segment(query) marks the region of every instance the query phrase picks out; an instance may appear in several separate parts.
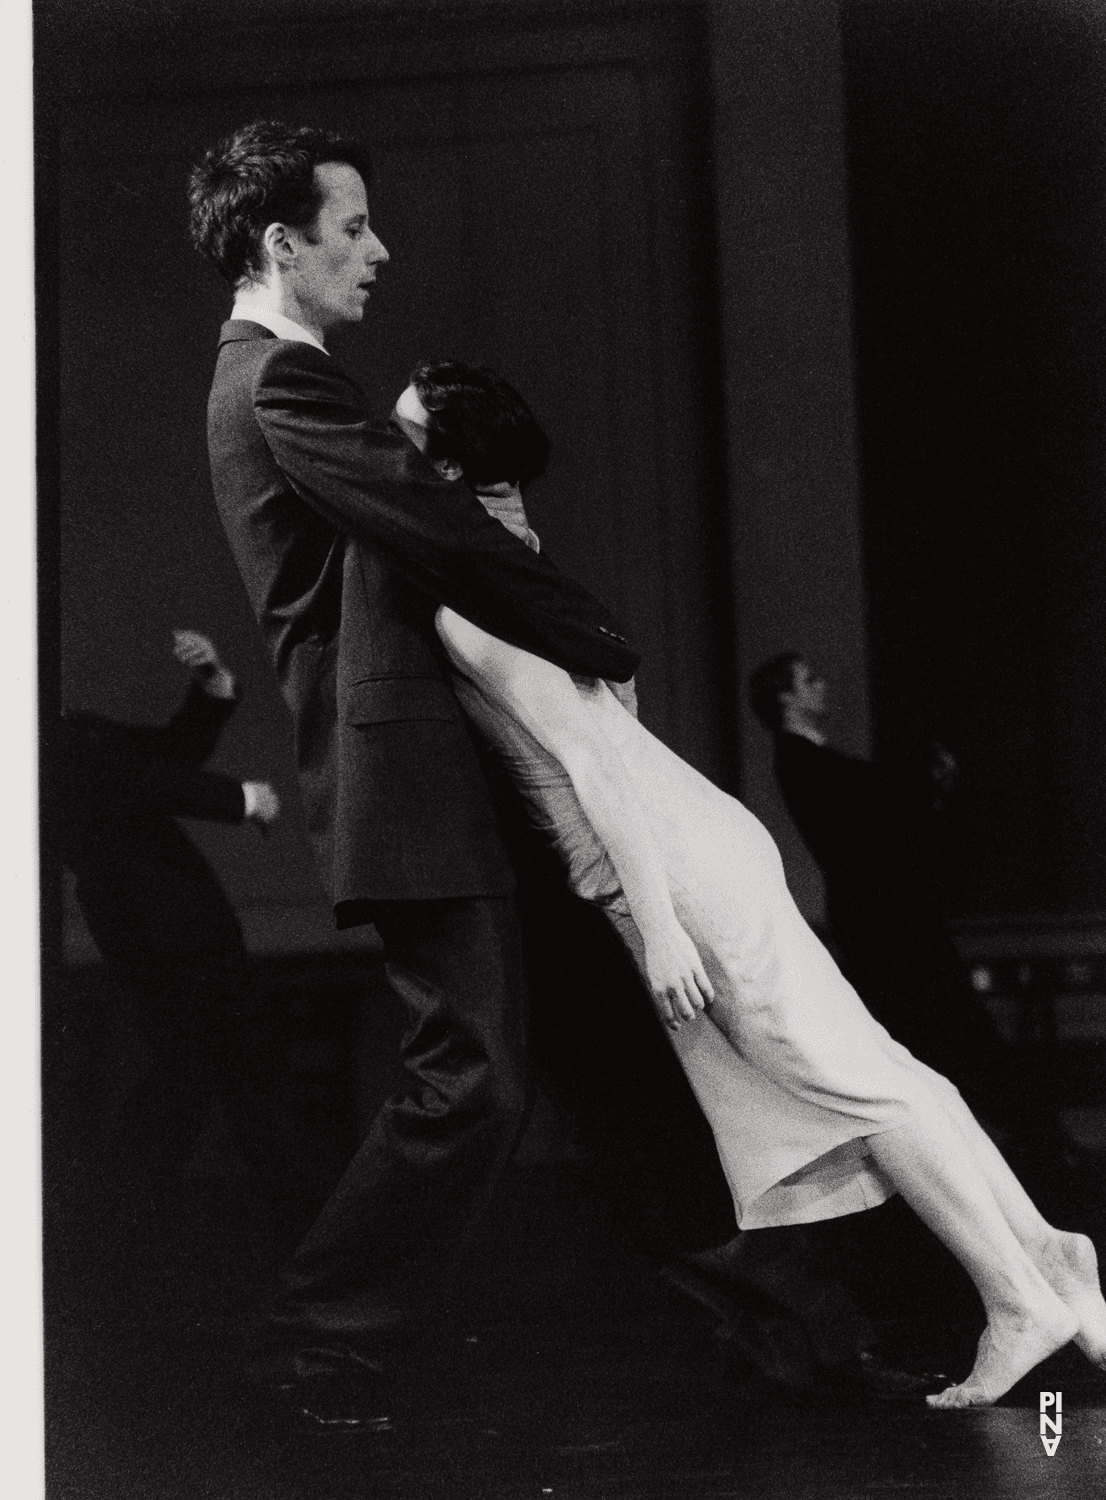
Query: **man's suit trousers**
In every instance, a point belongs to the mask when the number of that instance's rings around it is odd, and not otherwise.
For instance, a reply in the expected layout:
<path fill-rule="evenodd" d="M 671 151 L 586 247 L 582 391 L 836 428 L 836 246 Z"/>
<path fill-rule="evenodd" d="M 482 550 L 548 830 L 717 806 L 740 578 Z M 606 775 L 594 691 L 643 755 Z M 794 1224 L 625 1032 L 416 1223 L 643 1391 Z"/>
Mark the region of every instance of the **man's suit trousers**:
<path fill-rule="evenodd" d="M 402 1057 L 406 1075 L 403 1086 L 382 1106 L 354 1159 L 285 1270 L 263 1336 L 275 1352 L 344 1343 L 369 1356 L 384 1356 L 408 1331 L 466 1242 L 511 1156 L 526 1121 L 529 1098 L 526 1057 L 526 990 L 518 919 L 511 898 L 474 898 L 372 903 L 371 914 L 384 945 L 386 973 L 406 1012 Z"/>

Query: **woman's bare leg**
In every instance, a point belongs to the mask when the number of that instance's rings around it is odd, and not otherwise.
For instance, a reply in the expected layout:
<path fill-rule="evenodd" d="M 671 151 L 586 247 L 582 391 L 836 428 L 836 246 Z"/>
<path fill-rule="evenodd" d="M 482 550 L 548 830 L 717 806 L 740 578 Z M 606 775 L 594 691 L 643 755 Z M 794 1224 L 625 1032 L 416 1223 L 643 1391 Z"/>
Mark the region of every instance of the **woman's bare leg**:
<path fill-rule="evenodd" d="M 1096 1250 L 1088 1236 L 1056 1229 L 1044 1219 L 993 1142 L 960 1098 L 946 1098 L 945 1106 L 973 1154 L 1009 1227 L 1054 1291 L 1080 1320 L 1075 1342 L 1093 1363 L 1106 1372 L 1106 1304 L 1099 1283 Z"/>
<path fill-rule="evenodd" d="M 1057 1295 L 1015 1235 L 965 1137 L 935 1095 L 927 1091 L 914 1108 L 908 1124 L 869 1137 L 867 1143 L 874 1160 L 897 1187 L 905 1200 L 956 1256 L 978 1288 L 988 1319 L 971 1373 L 964 1382 L 928 1400 L 934 1406 L 953 1407 L 991 1404 L 1032 1368 L 1075 1336 L 1080 1321 Z"/>

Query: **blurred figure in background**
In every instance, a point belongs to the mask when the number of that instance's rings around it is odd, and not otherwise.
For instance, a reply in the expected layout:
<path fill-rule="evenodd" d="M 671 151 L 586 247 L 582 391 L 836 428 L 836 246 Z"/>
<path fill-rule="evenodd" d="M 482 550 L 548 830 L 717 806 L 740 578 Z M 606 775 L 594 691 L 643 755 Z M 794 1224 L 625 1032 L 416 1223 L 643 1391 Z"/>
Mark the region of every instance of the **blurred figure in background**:
<path fill-rule="evenodd" d="M 750 703 L 759 720 L 773 733 L 775 774 L 789 813 L 825 879 L 828 928 L 842 969 L 875 1017 L 920 1059 L 950 1077 L 974 1109 L 1020 1147 L 1052 1150 L 1060 1134 L 1051 1099 L 1042 1097 L 1040 1084 L 1026 1078 L 972 984 L 946 922 L 939 858 L 938 820 L 956 777 L 956 763 L 944 747 L 934 744 L 925 772 L 912 777 L 834 749 L 827 740 L 829 686 L 823 676 L 800 654 L 789 650 L 763 663 L 748 678 Z"/>
<path fill-rule="evenodd" d="M 192 629 L 174 631 L 174 656 L 191 673 L 191 683 L 179 710 L 163 725 L 130 725 L 88 712 L 62 715 L 58 761 L 62 860 L 75 877 L 75 894 L 86 924 L 124 1000 L 125 1019 L 152 1054 L 151 1066 L 125 1105 L 124 1135 L 127 1146 L 160 1171 L 177 1172 L 187 1164 L 206 1119 L 218 1101 L 236 1131 L 236 1146 L 260 1169 L 274 1147 L 261 1123 L 261 1100 L 272 1097 L 270 1046 L 257 1022 L 242 932 L 236 915 L 209 864 L 176 821 L 181 817 L 255 826 L 264 833 L 280 813 L 279 798 L 269 781 L 242 781 L 204 768 L 237 704 L 235 680 L 209 638 Z"/>

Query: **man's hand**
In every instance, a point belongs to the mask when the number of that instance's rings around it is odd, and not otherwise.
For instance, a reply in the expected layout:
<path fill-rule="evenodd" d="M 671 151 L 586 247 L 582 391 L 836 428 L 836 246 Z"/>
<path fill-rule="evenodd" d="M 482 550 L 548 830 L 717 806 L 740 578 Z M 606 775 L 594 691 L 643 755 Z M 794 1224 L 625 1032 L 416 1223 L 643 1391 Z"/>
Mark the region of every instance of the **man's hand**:
<path fill-rule="evenodd" d="M 635 679 L 631 678 L 628 682 L 619 682 L 612 680 L 606 680 L 606 685 L 621 704 L 634 718 L 638 718 L 638 706 Z"/>
<path fill-rule="evenodd" d="M 233 698 L 235 694 L 235 679 L 220 659 L 215 645 L 209 638 L 197 631 L 188 629 L 177 629 L 173 631 L 174 645 L 174 657 L 190 670 L 205 692 L 212 696 L 227 699 Z"/>
<path fill-rule="evenodd" d="M 247 781 L 242 783 L 245 806 L 244 819 L 253 822 L 263 834 L 267 834 L 269 825 L 280 815 L 280 798 L 271 783 L 265 782 Z"/>
<path fill-rule="evenodd" d="M 934 741 L 930 749 L 930 756 L 927 769 L 931 785 L 933 806 L 936 811 L 942 811 L 960 776 L 959 766 L 955 758 L 941 742 Z"/>

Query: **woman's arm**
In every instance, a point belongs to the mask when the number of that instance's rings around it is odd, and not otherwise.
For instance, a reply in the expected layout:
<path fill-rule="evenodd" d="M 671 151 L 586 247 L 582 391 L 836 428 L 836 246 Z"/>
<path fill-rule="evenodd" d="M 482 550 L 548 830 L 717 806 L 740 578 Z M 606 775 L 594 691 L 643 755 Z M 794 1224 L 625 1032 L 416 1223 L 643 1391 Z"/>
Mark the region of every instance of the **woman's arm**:
<path fill-rule="evenodd" d="M 274 341 L 254 379 L 253 408 L 257 424 L 278 467 L 299 497 L 341 531 L 382 549 L 398 572 L 429 596 L 481 621 L 487 628 L 577 672 L 623 680 L 631 676 L 639 660 L 603 604 L 490 518 L 466 485 L 444 482 L 401 431 L 380 429 L 368 420 L 361 393 L 326 354 L 305 344 Z"/>
<path fill-rule="evenodd" d="M 714 996 L 696 949 L 676 918 L 661 859 L 621 756 L 586 707 L 567 673 L 544 660 L 499 640 L 448 609 L 438 611 L 438 629 L 455 666 L 487 696 L 505 708 L 566 770 L 586 817 L 611 858 L 645 947 L 646 979 L 663 1020 L 672 1028 L 695 1017 Z"/>

